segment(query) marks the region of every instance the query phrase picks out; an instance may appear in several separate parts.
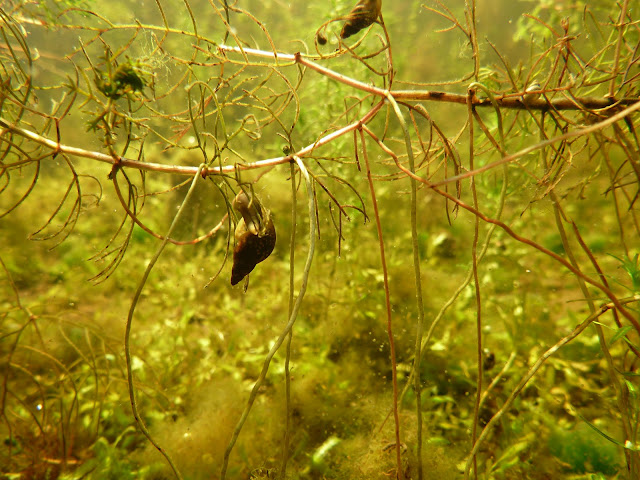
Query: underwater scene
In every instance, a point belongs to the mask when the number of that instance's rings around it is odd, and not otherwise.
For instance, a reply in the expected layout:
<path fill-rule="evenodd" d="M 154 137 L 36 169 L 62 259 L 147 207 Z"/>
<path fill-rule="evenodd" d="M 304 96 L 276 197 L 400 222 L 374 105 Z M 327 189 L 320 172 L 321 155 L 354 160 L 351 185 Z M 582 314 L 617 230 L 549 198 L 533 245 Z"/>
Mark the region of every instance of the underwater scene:
<path fill-rule="evenodd" d="M 640 14 L 637 1 L 467 0 L 330 0 L 323 2 L 268 0 L 47 0 L 3 0 L 0 9 L 0 480 L 259 480 L 263 479 L 530 480 L 637 480 L 640 476 Z"/>

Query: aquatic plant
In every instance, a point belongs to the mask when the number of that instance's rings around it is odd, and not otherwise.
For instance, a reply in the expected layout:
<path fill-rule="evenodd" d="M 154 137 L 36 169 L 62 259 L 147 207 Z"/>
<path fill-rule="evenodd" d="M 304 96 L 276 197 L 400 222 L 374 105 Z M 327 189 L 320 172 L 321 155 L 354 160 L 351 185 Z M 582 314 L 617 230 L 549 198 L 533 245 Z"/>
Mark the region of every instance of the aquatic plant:
<path fill-rule="evenodd" d="M 561 4 L 544 1 L 477 8 L 476 3 L 294 2 L 159 1 L 140 9 L 118 2 L 59 2 L 39 8 L 23 0 L 0 6 L 0 228 L 2 393 L 0 403 L 1 464 L 9 478 L 357 478 L 557 478 L 577 474 L 639 479 L 638 399 L 640 142 L 637 133 L 640 84 L 637 17 L 629 1 Z M 521 43 L 505 41 L 504 30 Z"/>

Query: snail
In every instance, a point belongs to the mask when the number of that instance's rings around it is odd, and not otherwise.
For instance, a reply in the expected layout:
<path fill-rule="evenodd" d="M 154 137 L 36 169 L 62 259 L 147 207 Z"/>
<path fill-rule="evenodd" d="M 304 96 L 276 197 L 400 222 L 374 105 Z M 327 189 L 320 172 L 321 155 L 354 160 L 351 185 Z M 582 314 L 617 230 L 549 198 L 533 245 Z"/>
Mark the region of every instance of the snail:
<path fill-rule="evenodd" d="M 276 240 L 276 233 L 271 212 L 263 206 L 254 194 L 248 194 L 241 190 L 232 202 L 232 207 L 241 214 L 242 218 L 238 221 L 235 231 L 236 244 L 233 254 L 233 262 L 231 280 L 231 285 L 236 285 L 254 269 L 257 264 L 265 260 L 273 251 Z"/>
<path fill-rule="evenodd" d="M 359 0 L 358 2 L 349 14 L 341 32 L 340 36 L 343 40 L 359 32 L 361 30 L 369 26 L 375 22 L 381 13 L 381 0 Z"/>
<path fill-rule="evenodd" d="M 323 32 L 319 31 L 318 31 L 316 35 L 316 40 L 319 45 L 325 45 L 327 42 L 327 38 L 325 34 Z"/>
<path fill-rule="evenodd" d="M 540 92 L 542 89 L 540 85 L 537 81 L 534 81 L 526 88 L 525 93 L 522 98 L 522 102 L 526 105 L 528 105 L 532 103 L 539 98 Z"/>

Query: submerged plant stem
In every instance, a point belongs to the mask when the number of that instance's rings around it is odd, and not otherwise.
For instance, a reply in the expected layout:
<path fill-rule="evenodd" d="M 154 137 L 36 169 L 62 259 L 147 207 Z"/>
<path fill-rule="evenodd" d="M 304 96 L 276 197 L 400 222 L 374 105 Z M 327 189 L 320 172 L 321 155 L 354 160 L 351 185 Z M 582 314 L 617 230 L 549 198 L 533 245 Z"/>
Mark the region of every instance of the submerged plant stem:
<path fill-rule="evenodd" d="M 290 365 L 292 334 L 292 329 L 288 335 L 286 347 L 286 353 L 284 369 L 285 381 L 285 433 L 283 441 L 281 469 L 280 467 L 279 478 L 286 479 L 286 471 L 289 454 L 288 450 L 290 438 L 291 404 Z M 288 313 L 290 317 L 294 307 L 295 255 L 296 227 L 297 200 L 296 195 L 295 167 L 293 161 L 290 165 L 290 173 L 292 193 L 292 206 L 291 210 L 292 216 L 291 220 L 292 222 L 290 242 L 290 263 L 289 286 L 289 306 Z"/>
<path fill-rule="evenodd" d="M 474 404 L 474 410 L 471 441 L 472 446 L 476 442 L 479 419 L 480 401 L 482 393 L 483 384 L 482 321 L 482 306 L 480 286 L 478 271 L 478 252 L 479 230 L 480 219 L 474 215 L 474 232 L 471 249 L 473 279 L 476 304 L 476 344 L 477 348 L 476 352 L 477 360 L 476 394 Z M 469 135 L 469 170 L 474 171 L 474 128 L 472 99 L 475 94 L 473 88 L 468 88 L 468 113 Z M 470 177 L 470 186 L 474 208 L 479 209 L 477 191 L 475 183 L 475 177 Z M 475 478 L 478 479 L 477 462 L 475 455 L 473 461 Z"/>
<path fill-rule="evenodd" d="M 139 299 L 145 284 L 152 270 L 168 242 L 171 235 L 179 219 L 195 189 L 196 184 L 201 175 L 202 170 L 205 168 L 205 164 L 201 164 L 193 178 L 191 185 L 167 232 L 162 242 L 154 255 L 150 261 L 136 290 L 130 307 L 126 324 L 125 335 L 125 353 L 127 372 L 127 377 L 129 396 L 133 414 L 137 424 L 142 432 L 149 441 L 165 458 L 178 479 L 182 479 L 182 476 L 169 455 L 153 438 L 140 417 L 135 397 L 132 368 L 132 363 L 130 347 L 130 337 L 134 313 Z"/>
<path fill-rule="evenodd" d="M 298 156 L 294 158 L 300 169 L 305 180 L 308 195 L 309 235 L 309 250 L 303 272 L 302 281 L 297 299 L 294 304 L 287 324 L 273 345 L 265 358 L 261 372 L 252 389 L 246 406 L 234 430 L 224 455 L 220 479 L 225 480 L 230 454 L 248 417 L 249 413 L 256 398 L 260 387 L 265 380 L 271 360 L 291 331 L 294 324 L 303 299 L 306 292 L 309 275 L 315 251 L 316 239 L 316 229 L 315 202 L 312 183 L 310 177 L 302 161 Z"/>
<path fill-rule="evenodd" d="M 503 405 L 492 417 L 482 430 L 472 448 L 466 461 L 464 473 L 464 480 L 469 480 L 470 471 L 473 460 L 477 454 L 481 444 L 489 434 L 495 425 L 510 408 L 514 401 L 548 358 L 555 354 L 558 350 L 581 334 L 593 321 L 613 307 L 612 303 L 602 306 L 600 310 L 591 315 L 580 324 L 574 328 L 572 332 L 561 339 L 554 345 L 545 351 L 522 378 L 506 400 Z"/>
<path fill-rule="evenodd" d="M 360 138 L 362 145 L 362 149 L 365 162 L 367 178 L 371 195 L 379 242 L 381 262 L 383 273 L 387 322 L 387 331 L 389 342 L 392 374 L 393 394 L 393 410 L 395 425 L 395 446 L 397 467 L 396 476 L 400 480 L 402 473 L 400 432 L 400 425 L 398 407 L 398 396 L 397 371 L 395 345 L 392 328 L 392 321 L 388 275 L 381 222 L 379 212 L 369 161 L 363 130 L 360 130 Z"/>
<path fill-rule="evenodd" d="M 602 325 L 595 322 L 595 326 L 600 346 L 607 364 L 610 379 L 616 393 L 616 398 L 621 416 L 621 421 L 625 439 L 631 439 L 635 441 L 634 429 L 632 425 L 633 419 L 629 417 L 629 412 L 631 412 L 631 408 L 624 393 L 624 388 L 620 383 L 610 350 L 605 337 Z M 568 238 L 563 222 L 565 214 L 561 206 L 560 200 L 554 190 L 550 194 L 553 204 L 555 217 L 557 228 L 561 238 L 564 249 L 570 262 L 577 269 L 581 268 L 574 253 Z M 585 282 L 581 277 L 576 277 L 580 288 L 588 304 L 590 313 L 593 314 L 597 311 L 594 299 L 589 291 Z M 627 458 L 627 464 L 632 472 L 633 478 L 637 478 L 638 460 L 638 456 L 636 452 L 630 452 L 626 448 L 624 452 Z M 575 236 L 580 240 L 579 233 L 575 224 L 573 224 Z M 585 243 L 580 241 L 581 246 L 586 247 Z M 606 279 L 602 278 L 604 284 Z"/>
<path fill-rule="evenodd" d="M 411 188 L 411 205 L 410 209 L 411 225 L 412 247 L 417 312 L 418 316 L 416 324 L 416 339 L 414 351 L 414 361 L 412 371 L 414 375 L 414 386 L 416 398 L 416 420 L 417 424 L 416 435 L 418 471 L 418 480 L 422 480 L 423 476 L 422 453 L 422 413 L 420 367 L 420 361 L 422 357 L 422 344 L 424 333 L 424 303 L 423 299 L 417 224 L 417 180 L 413 177 L 409 177 Z M 415 162 L 411 140 L 405 119 L 395 99 L 389 94 L 388 99 L 402 128 L 409 165 L 409 170 L 415 174 Z"/>

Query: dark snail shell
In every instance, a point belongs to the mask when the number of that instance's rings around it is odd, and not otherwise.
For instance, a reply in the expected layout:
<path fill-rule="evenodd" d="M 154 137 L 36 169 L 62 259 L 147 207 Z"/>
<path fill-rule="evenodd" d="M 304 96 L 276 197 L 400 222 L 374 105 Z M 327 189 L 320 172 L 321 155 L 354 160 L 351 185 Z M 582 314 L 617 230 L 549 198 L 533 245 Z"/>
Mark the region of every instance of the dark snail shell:
<path fill-rule="evenodd" d="M 340 35 L 343 40 L 357 33 L 361 30 L 373 24 L 377 19 L 381 11 L 381 0 L 359 0 L 358 2 L 349 14 L 347 20 L 344 25 Z"/>
<path fill-rule="evenodd" d="M 236 244 L 233 255 L 233 263 L 231 279 L 231 284 L 236 285 L 255 268 L 257 264 L 265 260 L 272 252 L 275 246 L 276 238 L 276 233 L 271 212 L 261 205 L 255 195 L 249 197 L 245 192 L 240 192 L 233 201 L 233 206 L 242 216 L 237 225 L 235 232 Z"/>
<path fill-rule="evenodd" d="M 316 35 L 316 40 L 319 45 L 324 45 L 327 43 L 327 39 L 326 35 L 322 32 L 318 31 Z"/>

